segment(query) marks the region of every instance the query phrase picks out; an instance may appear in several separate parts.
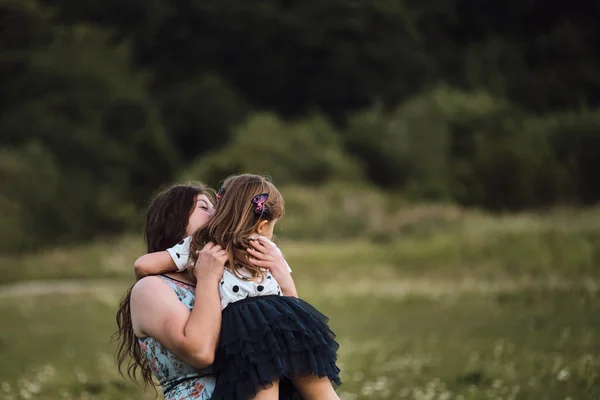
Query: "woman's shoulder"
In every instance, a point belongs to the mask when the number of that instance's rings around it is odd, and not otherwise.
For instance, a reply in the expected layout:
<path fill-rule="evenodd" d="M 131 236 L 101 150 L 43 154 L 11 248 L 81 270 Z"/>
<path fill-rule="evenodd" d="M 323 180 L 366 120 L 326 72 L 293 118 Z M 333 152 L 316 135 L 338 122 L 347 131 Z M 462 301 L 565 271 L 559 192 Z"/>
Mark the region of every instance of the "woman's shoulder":
<path fill-rule="evenodd" d="M 192 307 L 195 296 L 195 286 L 189 282 L 165 275 L 159 275 L 155 276 L 148 276 L 141 279 L 136 283 L 131 293 L 132 299 L 137 300 L 148 301 L 151 297 L 153 301 L 159 298 L 163 300 L 169 298 L 176 299 L 180 302 L 184 303 L 188 308 Z"/>
<path fill-rule="evenodd" d="M 180 287 L 191 290 L 193 291 L 195 287 L 193 283 L 188 280 L 188 278 L 182 276 L 181 277 L 182 273 L 170 273 L 172 274 L 157 275 L 153 275 L 147 276 L 139 280 L 134 286 L 134 288 L 139 286 L 142 290 L 146 290 L 146 288 L 167 287 L 176 288 Z"/>
<path fill-rule="evenodd" d="M 159 293 L 167 290 L 171 290 L 168 284 L 163 277 L 153 275 L 144 277 L 137 281 L 134 285 L 131 292 L 131 296 L 142 296 L 148 293 Z"/>

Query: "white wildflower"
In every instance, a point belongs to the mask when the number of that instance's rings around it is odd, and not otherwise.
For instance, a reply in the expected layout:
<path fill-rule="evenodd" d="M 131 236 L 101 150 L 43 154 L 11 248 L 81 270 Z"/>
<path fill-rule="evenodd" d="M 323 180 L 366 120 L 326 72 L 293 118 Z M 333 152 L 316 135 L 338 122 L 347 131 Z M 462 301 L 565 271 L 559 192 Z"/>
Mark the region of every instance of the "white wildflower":
<path fill-rule="evenodd" d="M 385 377 L 382 377 L 378 378 L 374 385 L 374 390 L 379 392 L 383 391 L 386 387 L 388 383 L 388 378 L 384 376 Z"/>
<path fill-rule="evenodd" d="M 88 377 L 86 373 L 84 372 L 82 368 L 78 367 L 76 367 L 74 372 L 79 383 L 87 383 L 88 379 Z"/>
<path fill-rule="evenodd" d="M 364 374 L 360 371 L 353 374 L 352 380 L 356 382 L 362 381 L 364 377 Z"/>
<path fill-rule="evenodd" d="M 367 382 L 363 387 L 361 391 L 361 394 L 367 396 L 371 396 L 374 392 L 374 388 L 372 383 L 371 382 Z"/>
<path fill-rule="evenodd" d="M 438 400 L 451 400 L 452 398 L 452 394 L 450 392 L 446 391 L 442 393 L 441 393 L 439 397 L 438 396 Z"/>
<path fill-rule="evenodd" d="M 358 395 L 351 393 L 346 392 L 342 392 L 341 394 L 340 392 L 340 399 L 343 400 L 356 400 L 358 396 Z"/>
<path fill-rule="evenodd" d="M 568 369 L 564 368 L 560 370 L 557 375 L 557 379 L 560 381 L 566 381 L 569 379 L 570 375 L 570 373 Z"/>
<path fill-rule="evenodd" d="M 30 393 L 32 394 L 36 394 L 40 392 L 40 385 L 33 382 L 30 382 L 28 381 L 24 383 L 24 389 Z"/>

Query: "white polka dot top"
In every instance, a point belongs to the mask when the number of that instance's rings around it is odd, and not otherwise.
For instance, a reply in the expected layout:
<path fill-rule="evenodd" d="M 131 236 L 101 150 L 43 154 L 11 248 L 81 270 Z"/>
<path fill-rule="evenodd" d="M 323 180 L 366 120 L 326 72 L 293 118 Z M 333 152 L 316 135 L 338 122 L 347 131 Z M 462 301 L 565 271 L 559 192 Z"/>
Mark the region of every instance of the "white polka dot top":
<path fill-rule="evenodd" d="M 281 290 L 278 284 L 271 274 L 267 272 L 265 279 L 260 283 L 252 281 L 244 280 L 238 278 L 231 272 L 226 269 L 220 284 L 220 288 L 221 308 L 223 309 L 231 303 L 250 297 L 269 295 L 282 295 Z"/>
<path fill-rule="evenodd" d="M 221 302 L 221 308 L 224 309 L 229 304 L 246 298 L 259 296 L 272 295 L 282 295 L 279 285 L 271 273 L 265 270 L 265 277 L 262 282 L 251 281 L 237 278 L 231 271 L 225 270 L 219 287 Z M 175 263 L 179 271 L 183 271 L 191 266 L 189 257 L 191 237 L 188 237 L 173 247 L 167 250 Z M 280 251 L 274 243 L 273 245 L 279 251 Z M 291 272 L 289 265 L 287 269 Z"/>

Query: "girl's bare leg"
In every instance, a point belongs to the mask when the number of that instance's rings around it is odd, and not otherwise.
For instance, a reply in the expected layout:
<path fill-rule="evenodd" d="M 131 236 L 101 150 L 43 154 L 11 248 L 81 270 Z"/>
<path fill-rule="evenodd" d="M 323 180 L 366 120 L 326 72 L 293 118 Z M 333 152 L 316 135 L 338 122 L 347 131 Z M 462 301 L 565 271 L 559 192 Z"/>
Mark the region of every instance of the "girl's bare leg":
<path fill-rule="evenodd" d="M 279 398 L 279 381 L 275 381 L 273 382 L 272 383 L 272 387 L 262 390 L 256 394 L 257 395 L 251 399 L 254 400 L 278 400 Z"/>
<path fill-rule="evenodd" d="M 321 378 L 312 374 L 311 376 L 293 378 L 292 381 L 304 400 L 340 400 L 333 387 L 330 381 L 327 377 Z"/>

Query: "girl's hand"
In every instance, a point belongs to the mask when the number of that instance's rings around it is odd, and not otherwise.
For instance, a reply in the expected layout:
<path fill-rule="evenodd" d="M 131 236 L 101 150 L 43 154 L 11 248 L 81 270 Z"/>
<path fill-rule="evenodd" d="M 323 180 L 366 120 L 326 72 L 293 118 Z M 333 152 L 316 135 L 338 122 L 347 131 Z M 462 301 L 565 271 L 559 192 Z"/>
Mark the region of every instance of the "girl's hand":
<path fill-rule="evenodd" d="M 248 248 L 247 251 L 250 256 L 249 260 L 252 264 L 269 270 L 279 285 L 284 295 L 289 296 L 297 297 L 297 291 L 291 273 L 289 266 L 285 258 L 277 246 L 271 241 L 265 237 L 260 236 L 255 240 L 250 241 L 252 248 Z"/>
<path fill-rule="evenodd" d="M 226 252 L 222 248 L 222 247 L 211 242 L 208 242 L 198 254 L 198 258 L 193 269 L 193 273 L 198 281 L 212 281 L 219 282 L 222 278 L 224 270 L 224 266 L 228 259 Z"/>

